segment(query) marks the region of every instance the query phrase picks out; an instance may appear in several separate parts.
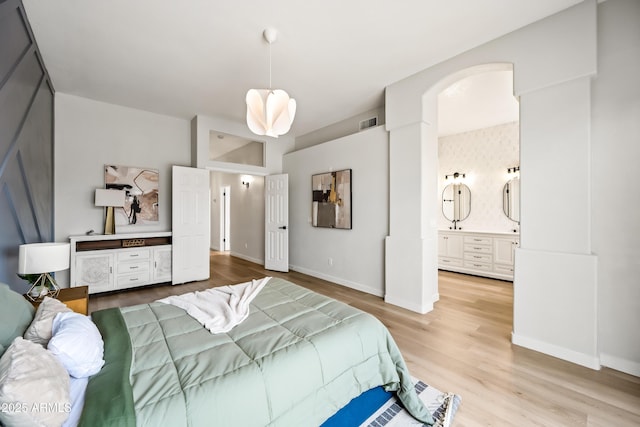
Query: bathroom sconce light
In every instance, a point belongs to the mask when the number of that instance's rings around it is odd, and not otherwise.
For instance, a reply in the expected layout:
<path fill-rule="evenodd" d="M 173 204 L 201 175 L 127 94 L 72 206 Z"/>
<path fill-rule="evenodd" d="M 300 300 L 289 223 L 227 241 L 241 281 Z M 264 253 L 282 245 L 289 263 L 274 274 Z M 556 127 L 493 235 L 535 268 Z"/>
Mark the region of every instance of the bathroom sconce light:
<path fill-rule="evenodd" d="M 465 178 L 466 175 L 464 173 L 460 173 L 456 172 L 454 173 L 449 175 L 445 175 L 445 179 L 447 180 L 450 178 L 454 178 L 452 179 L 457 180 L 461 178 L 459 177 Z"/>
<path fill-rule="evenodd" d="M 519 166 L 514 166 L 516 167 L 508 168 L 508 170 L 507 170 L 509 174 L 519 172 L 520 168 Z"/>

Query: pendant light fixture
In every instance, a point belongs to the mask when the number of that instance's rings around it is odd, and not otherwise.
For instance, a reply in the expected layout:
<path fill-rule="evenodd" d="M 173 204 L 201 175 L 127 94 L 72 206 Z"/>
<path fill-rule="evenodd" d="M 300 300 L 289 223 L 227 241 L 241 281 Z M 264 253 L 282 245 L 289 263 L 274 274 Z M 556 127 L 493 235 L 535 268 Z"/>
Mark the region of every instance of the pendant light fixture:
<path fill-rule="evenodd" d="M 258 135 L 264 135 L 276 138 L 280 135 L 286 134 L 289 130 L 294 119 L 296 110 L 296 101 L 290 97 L 284 90 L 276 89 L 271 89 L 271 45 L 277 40 L 277 30 L 270 28 L 266 28 L 263 33 L 264 38 L 269 44 L 269 89 L 250 89 L 247 93 L 246 97 L 247 111 L 247 125 L 252 132 Z"/>

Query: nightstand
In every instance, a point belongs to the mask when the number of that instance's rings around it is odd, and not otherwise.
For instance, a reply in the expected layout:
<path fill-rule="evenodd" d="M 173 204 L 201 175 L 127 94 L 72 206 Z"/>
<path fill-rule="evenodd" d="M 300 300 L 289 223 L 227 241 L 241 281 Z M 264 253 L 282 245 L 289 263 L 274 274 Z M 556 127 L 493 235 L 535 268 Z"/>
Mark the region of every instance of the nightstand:
<path fill-rule="evenodd" d="M 56 299 L 64 303 L 69 308 L 75 312 L 85 315 L 88 315 L 88 286 L 78 286 L 80 287 L 65 288 L 61 288 L 59 293 Z M 41 301 L 34 302 L 30 300 L 36 310 Z"/>

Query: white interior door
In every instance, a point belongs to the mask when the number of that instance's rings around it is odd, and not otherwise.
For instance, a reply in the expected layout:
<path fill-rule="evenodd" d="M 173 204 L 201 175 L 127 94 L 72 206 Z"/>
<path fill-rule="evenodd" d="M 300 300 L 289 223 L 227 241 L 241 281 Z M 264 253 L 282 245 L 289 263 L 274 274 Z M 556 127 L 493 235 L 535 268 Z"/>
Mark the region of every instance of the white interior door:
<path fill-rule="evenodd" d="M 265 176 L 265 269 L 277 271 L 288 272 L 289 268 L 288 207 L 288 174 Z"/>
<path fill-rule="evenodd" d="M 178 284 L 200 280 L 205 280 L 209 278 L 210 230 L 210 175 L 208 170 L 177 166 L 172 167 L 172 241 L 173 245 L 172 258 L 172 284 Z"/>

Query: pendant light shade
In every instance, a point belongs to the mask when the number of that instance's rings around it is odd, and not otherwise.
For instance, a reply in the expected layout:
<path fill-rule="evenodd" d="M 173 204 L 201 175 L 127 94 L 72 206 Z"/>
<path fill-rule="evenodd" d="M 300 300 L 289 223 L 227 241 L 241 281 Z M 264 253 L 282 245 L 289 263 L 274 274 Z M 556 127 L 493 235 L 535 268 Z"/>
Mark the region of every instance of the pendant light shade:
<path fill-rule="evenodd" d="M 269 89 L 250 89 L 247 93 L 246 97 L 247 111 L 247 125 L 252 132 L 258 135 L 264 135 L 276 138 L 280 135 L 286 134 L 290 129 L 296 113 L 296 101 L 290 97 L 284 90 L 276 89 L 271 89 L 271 44 L 277 39 L 277 30 L 270 28 L 264 31 L 263 36 L 270 46 L 269 57 Z"/>
<path fill-rule="evenodd" d="M 294 119 L 296 110 L 296 101 L 290 98 L 288 94 L 283 90 L 259 89 L 250 89 L 247 93 L 246 97 L 247 109 L 247 125 L 252 132 L 258 135 L 266 135 L 272 137 L 277 137 L 288 132 Z"/>

